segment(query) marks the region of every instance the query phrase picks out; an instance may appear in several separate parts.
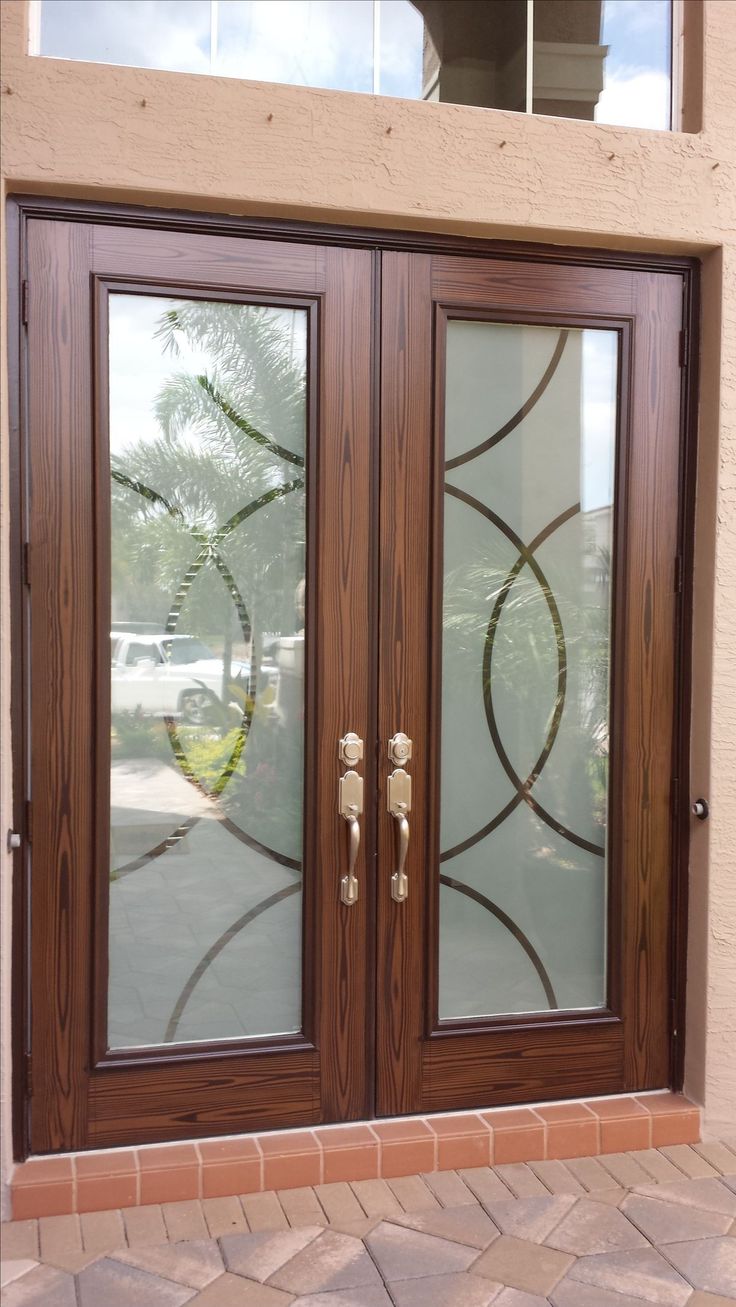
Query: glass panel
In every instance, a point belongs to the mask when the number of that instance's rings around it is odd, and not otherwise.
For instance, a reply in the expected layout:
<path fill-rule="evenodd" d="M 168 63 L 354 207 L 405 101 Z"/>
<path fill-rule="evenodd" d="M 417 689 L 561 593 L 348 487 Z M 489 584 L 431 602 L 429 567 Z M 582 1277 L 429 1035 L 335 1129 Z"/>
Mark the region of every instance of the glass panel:
<path fill-rule="evenodd" d="M 599 1007 L 606 1002 L 606 839 L 609 721 L 610 602 L 617 377 L 617 332 L 451 321 L 447 336 L 441 776 L 440 957 L 439 1014 L 445 1019 L 539 1010 Z"/>
<path fill-rule="evenodd" d="M 218 37 L 216 68 L 217 73 L 250 79 L 355 91 L 373 92 L 373 0 L 348 0 L 348 4 L 333 0 L 288 0 L 275 4 L 270 0 L 231 0 L 219 6 Z"/>
<path fill-rule="evenodd" d="M 524 110 L 526 89 L 526 0 L 364 0 L 222 0 L 212 7 L 207 0 L 42 0 L 38 53 L 50 56 L 199 72 L 284 83 Z"/>
<path fill-rule="evenodd" d="M 114 0 L 41 0 L 38 54 L 60 58 L 200 73 L 210 73 L 211 5 L 207 0 Z"/>
<path fill-rule="evenodd" d="M 110 433 L 112 482 L 111 595 L 111 839 L 108 1035 L 111 1048 L 294 1032 L 301 1027 L 301 900 L 305 564 L 306 310 L 114 294 L 110 299 Z"/>
<path fill-rule="evenodd" d="M 383 94 L 402 98 L 419 99 L 423 97 L 424 81 L 423 69 L 424 55 L 424 23 L 417 6 L 404 0 L 381 0 L 376 9 L 379 57 L 375 90 Z"/>
<path fill-rule="evenodd" d="M 424 82 L 422 95 L 424 99 L 522 111 L 526 108 L 526 52 L 527 8 L 525 0 L 510 4 L 505 0 L 488 0 L 483 5 L 474 0 L 450 0 L 438 3 L 433 0 L 416 0 L 416 6 L 424 19 L 423 63 Z"/>
<path fill-rule="evenodd" d="M 527 0 L 309 0 L 144 0 L 42 0 L 37 53 L 49 56 L 230 76 L 258 80 L 525 111 L 527 107 Z M 671 0 L 534 0 L 533 112 L 619 124 L 663 128 L 670 126 Z"/>
<path fill-rule="evenodd" d="M 671 0 L 534 0 L 534 73 L 533 112 L 621 125 L 668 129 L 671 122 Z"/>

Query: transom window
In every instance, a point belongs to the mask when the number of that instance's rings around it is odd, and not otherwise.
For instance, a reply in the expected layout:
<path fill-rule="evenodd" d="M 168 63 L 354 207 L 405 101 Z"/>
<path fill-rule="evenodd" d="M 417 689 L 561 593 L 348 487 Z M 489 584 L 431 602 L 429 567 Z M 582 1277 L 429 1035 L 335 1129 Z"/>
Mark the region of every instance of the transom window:
<path fill-rule="evenodd" d="M 199 73 L 500 109 L 667 130 L 672 124 L 672 0 L 32 0 L 31 53 L 42 56 Z"/>

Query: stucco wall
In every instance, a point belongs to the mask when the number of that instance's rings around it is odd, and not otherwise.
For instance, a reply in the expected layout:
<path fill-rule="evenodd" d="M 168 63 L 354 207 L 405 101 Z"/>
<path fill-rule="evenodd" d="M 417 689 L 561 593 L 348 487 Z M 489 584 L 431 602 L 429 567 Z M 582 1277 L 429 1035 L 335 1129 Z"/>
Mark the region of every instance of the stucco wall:
<path fill-rule="evenodd" d="M 687 1086 L 705 1103 L 709 1130 L 717 1131 L 736 1121 L 736 394 L 736 4 L 731 0 L 703 0 L 703 130 L 693 134 L 653 132 L 447 105 L 419 103 L 284 86 L 27 57 L 25 0 L 3 0 L 2 11 L 4 143 L 3 168 L 6 189 L 236 213 L 290 216 L 556 242 L 697 253 L 705 259 L 700 491 L 697 542 L 693 791 L 712 797 L 712 821 L 693 833 Z M 1 724 L 7 762 L 7 714 Z M 714 709 L 711 728 L 709 689 L 712 681 Z"/>

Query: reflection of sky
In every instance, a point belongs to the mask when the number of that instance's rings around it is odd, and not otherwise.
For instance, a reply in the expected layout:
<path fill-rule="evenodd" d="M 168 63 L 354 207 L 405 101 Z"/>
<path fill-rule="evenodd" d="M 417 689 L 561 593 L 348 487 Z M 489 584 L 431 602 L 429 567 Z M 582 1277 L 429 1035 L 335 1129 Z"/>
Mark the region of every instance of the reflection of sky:
<path fill-rule="evenodd" d="M 583 330 L 581 416 L 581 500 L 583 511 L 587 512 L 613 503 L 614 462 L 615 458 L 618 333 L 611 331 L 588 329 Z"/>
<path fill-rule="evenodd" d="M 42 0 L 41 53 L 53 56 L 314 86 L 364 92 L 374 91 L 374 0 L 220 0 L 213 12 L 208 0 Z M 380 91 L 412 99 L 421 96 L 423 23 L 421 17 L 409 0 L 381 0 L 378 30 Z"/>
<path fill-rule="evenodd" d="M 211 375 L 217 361 L 211 353 L 189 347 L 180 332 L 178 338 L 179 354 L 163 353 L 163 343 L 154 337 L 164 313 L 180 301 L 149 296 L 135 296 L 112 294 L 109 303 L 109 426 L 111 455 L 120 456 L 132 444 L 160 437 L 161 430 L 155 414 L 155 402 L 166 384 L 174 374 Z M 295 359 L 306 360 L 306 311 L 273 309 L 268 311 L 276 318 L 283 318 L 285 328 L 290 330 Z M 191 425 L 187 432 L 187 444 L 197 445 L 197 431 Z"/>
<path fill-rule="evenodd" d="M 604 0 L 601 43 L 610 47 L 605 66 L 605 86 L 596 108 L 595 119 L 600 122 L 665 129 L 670 125 L 670 30 L 671 0 Z"/>
<path fill-rule="evenodd" d="M 371 93 L 376 85 L 382 93 L 407 98 L 420 98 L 422 91 L 423 19 L 409 0 L 344 0 L 221 0 L 212 8 L 208 0 L 42 0 L 41 53 L 55 56 Z M 602 43 L 609 46 L 603 91 L 595 115 L 598 122 L 665 128 L 669 125 L 670 0 L 603 0 Z M 377 76 L 374 83 L 374 40 L 379 50 Z"/>

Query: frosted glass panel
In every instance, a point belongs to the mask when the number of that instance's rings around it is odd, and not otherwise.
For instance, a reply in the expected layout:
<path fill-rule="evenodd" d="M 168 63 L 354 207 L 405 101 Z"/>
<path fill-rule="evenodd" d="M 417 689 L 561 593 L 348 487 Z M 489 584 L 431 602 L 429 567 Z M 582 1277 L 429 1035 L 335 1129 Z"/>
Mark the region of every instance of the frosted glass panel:
<path fill-rule="evenodd" d="M 306 311 L 116 294 L 110 298 L 111 612 L 111 834 L 108 1031 L 110 1047 L 222 1039 L 297 1031 L 301 1025 L 301 903 L 305 570 Z"/>
<path fill-rule="evenodd" d="M 616 332 L 450 321 L 447 338 L 441 783 L 441 887 L 439 1015 L 444 1019 L 540 1010 L 601 1007 L 606 1001 L 606 830 L 608 785 L 611 573 L 618 336 Z"/>

